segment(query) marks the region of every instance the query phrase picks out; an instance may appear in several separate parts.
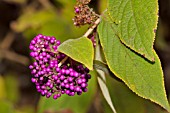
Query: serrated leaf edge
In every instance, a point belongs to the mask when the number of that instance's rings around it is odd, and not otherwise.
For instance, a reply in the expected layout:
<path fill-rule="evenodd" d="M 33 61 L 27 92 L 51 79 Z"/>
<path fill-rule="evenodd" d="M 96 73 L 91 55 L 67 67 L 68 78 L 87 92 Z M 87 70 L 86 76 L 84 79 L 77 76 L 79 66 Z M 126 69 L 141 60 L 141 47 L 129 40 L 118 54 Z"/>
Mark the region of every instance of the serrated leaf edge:
<path fill-rule="evenodd" d="M 158 103 L 160 103 L 152 99 L 150 99 L 146 97 L 141 95 L 133 90 L 135 88 L 132 88 L 132 87 L 126 83 L 126 81 L 122 78 L 120 76 L 117 76 L 118 74 L 111 67 L 107 59 L 106 59 L 106 61 L 110 70 L 115 74 L 115 76 L 116 76 L 120 79 L 129 87 L 130 90 L 133 91 L 134 93 L 137 94 L 139 97 L 142 97 L 142 98 L 149 100 L 159 105 L 168 111 L 167 111 L 170 112 L 170 107 L 169 108 L 167 108 Z M 161 71 L 162 74 L 161 75 L 162 75 L 162 80 L 164 81 L 164 77 L 163 77 L 163 71 Z M 158 61 L 159 61 L 160 65 L 161 66 L 160 60 L 159 57 L 157 56 L 157 54 L 156 54 L 156 56 L 159 60 Z M 165 89 L 163 91 L 165 95 L 164 95 L 167 98 L 167 96 L 165 91 Z M 165 88 L 165 84 L 162 82 L 163 87 Z M 101 43 L 102 49 L 103 49 L 103 45 Z M 104 53 L 105 58 L 106 58 L 105 52 Z M 157 53 L 153 50 L 154 53 Z M 160 68 L 162 70 L 162 68 L 161 67 Z M 168 102 L 168 99 L 167 102 Z M 104 51 L 104 50 L 103 50 Z"/>
<path fill-rule="evenodd" d="M 140 52 L 125 42 L 120 36 L 121 35 L 117 33 L 118 36 L 121 42 L 126 46 L 137 53 L 141 55 L 143 55 L 141 56 L 147 59 L 152 62 L 156 61 L 155 60 L 153 56 L 153 58 L 149 58 L 149 56 L 147 56 L 142 52 Z M 156 16 L 157 14 L 157 23 L 155 25 L 154 29 L 152 30 L 154 35 L 154 38 L 152 44 L 152 52 L 154 53 L 153 47 L 155 39 L 156 33 L 154 33 L 154 30 L 157 29 L 158 19 L 159 16 L 158 15 L 159 10 L 158 5 L 158 3 L 156 8 L 157 8 Z M 117 24 L 118 26 L 119 24 L 118 20 L 119 22 L 119 20 L 113 18 L 110 14 L 109 9 L 110 11 L 109 5 L 109 1 L 107 6 L 108 6 L 107 14 L 108 16 L 112 22 Z M 158 2 L 158 0 L 157 0 L 157 4 Z"/>

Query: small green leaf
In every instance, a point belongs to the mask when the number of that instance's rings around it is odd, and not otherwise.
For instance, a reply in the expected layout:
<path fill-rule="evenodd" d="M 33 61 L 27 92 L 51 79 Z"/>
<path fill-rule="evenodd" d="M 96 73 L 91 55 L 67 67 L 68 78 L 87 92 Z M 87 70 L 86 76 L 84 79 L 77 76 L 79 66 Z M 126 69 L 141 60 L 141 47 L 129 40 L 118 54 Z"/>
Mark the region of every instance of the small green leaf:
<path fill-rule="evenodd" d="M 111 71 L 119 78 L 123 81 L 124 81 L 127 86 L 134 92 L 138 95 L 142 97 L 150 100 L 160 105 L 167 110 L 170 110 L 170 109 L 166 96 L 164 84 L 163 75 L 160 62 L 158 57 L 154 51 L 155 62 L 153 63 L 150 62 L 142 57 L 138 54 L 128 48 L 122 43 L 121 42 L 117 35 L 113 31 L 118 28 L 107 21 L 103 20 L 100 24 L 98 28 L 99 38 L 104 51 L 105 57 L 108 65 Z"/>
<path fill-rule="evenodd" d="M 155 37 L 154 29 L 158 28 L 157 27 L 158 17 L 158 1 L 156 0 L 109 0 L 109 5 L 108 12 L 111 18 L 112 22 L 112 23 L 116 23 L 118 26 L 118 35 L 120 39 L 125 45 L 129 47 L 133 50 L 140 54 L 144 57 L 150 60 L 150 61 L 154 61 L 153 44 Z"/>
<path fill-rule="evenodd" d="M 104 76 L 112 74 L 109 69 L 107 65 L 105 65 L 107 64 L 103 62 L 104 56 L 104 54 L 100 45 L 97 45 L 95 49 L 95 59 L 97 60 L 94 60 L 94 65 L 93 65 L 97 72 L 99 76 L 97 76 L 97 79 L 102 93 L 105 99 L 110 107 L 112 111 L 112 112 L 116 113 L 116 111 L 113 105 L 110 94 L 107 87 L 106 82 L 106 77 Z"/>
<path fill-rule="evenodd" d="M 104 72 L 101 70 L 97 69 L 96 71 L 98 72 L 100 76 L 98 77 L 97 78 L 99 85 L 103 95 L 110 107 L 114 113 L 117 113 L 114 107 L 111 99 L 110 94 L 107 87 L 106 83 L 105 72 Z"/>
<path fill-rule="evenodd" d="M 74 39 L 70 39 L 64 42 L 59 46 L 58 51 L 59 51 L 65 54 L 75 60 L 83 64 L 88 68 L 91 70 L 93 69 L 93 64 L 94 54 L 94 50 L 93 45 L 90 39 L 89 39 L 85 37 L 80 37 L 82 38 Z"/>

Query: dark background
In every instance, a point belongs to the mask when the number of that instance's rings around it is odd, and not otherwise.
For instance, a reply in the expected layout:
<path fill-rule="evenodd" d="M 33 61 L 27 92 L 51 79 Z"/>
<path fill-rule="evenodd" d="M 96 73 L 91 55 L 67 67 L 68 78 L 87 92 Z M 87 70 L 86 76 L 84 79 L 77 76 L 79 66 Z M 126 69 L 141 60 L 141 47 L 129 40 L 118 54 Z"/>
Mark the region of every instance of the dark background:
<path fill-rule="evenodd" d="M 53 35 L 62 41 L 63 41 L 69 38 L 75 38 L 79 37 L 84 33 L 88 26 L 83 27 L 79 29 L 73 26 L 72 19 L 74 16 L 74 11 L 73 7 L 75 4 L 75 0 L 0 0 L 0 113 L 30 113 L 39 112 L 39 103 L 40 97 L 35 88 L 34 84 L 31 83 L 30 78 L 30 71 L 28 67 L 32 60 L 29 55 L 29 43 L 31 39 L 39 33 L 47 35 Z M 159 22 L 157 31 L 157 35 L 154 48 L 155 48 L 161 60 L 165 77 L 166 91 L 168 96 L 170 92 L 170 0 L 159 0 Z M 134 94 L 120 82 L 115 84 L 115 89 L 118 89 L 114 92 L 113 90 L 113 95 L 116 96 L 115 103 L 117 107 L 119 113 L 166 113 L 163 109 L 156 105 L 146 100 L 142 99 Z M 107 113 L 111 112 L 106 103 L 101 95 L 100 91 L 97 90 L 94 99 L 87 110 L 88 113 Z M 102 12 L 106 6 L 106 0 L 92 0 L 89 5 L 98 13 Z M 47 110 L 41 112 L 50 113 L 75 113 L 70 109 L 55 109 L 50 111 L 47 106 Z M 143 103 L 139 105 L 140 107 L 134 108 L 135 101 Z M 123 95 L 126 95 L 125 91 L 127 91 L 129 96 L 130 94 L 131 100 L 126 100 L 127 98 Z M 79 113 L 83 113 L 81 110 Z M 115 96 L 112 100 L 114 101 Z M 123 88 L 120 90 L 119 88 Z"/>

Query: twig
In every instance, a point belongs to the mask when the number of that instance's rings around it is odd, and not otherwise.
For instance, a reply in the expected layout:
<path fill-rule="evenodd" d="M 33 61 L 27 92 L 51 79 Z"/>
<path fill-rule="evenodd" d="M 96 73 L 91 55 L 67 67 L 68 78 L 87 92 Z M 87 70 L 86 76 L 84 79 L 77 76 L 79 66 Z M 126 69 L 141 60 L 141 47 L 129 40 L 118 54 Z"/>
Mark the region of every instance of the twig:
<path fill-rule="evenodd" d="M 68 56 L 66 56 L 58 65 L 59 68 L 68 58 Z"/>
<path fill-rule="evenodd" d="M 58 52 L 47 50 L 48 49 L 43 49 L 43 51 L 52 53 L 57 55 L 59 52 L 57 51 Z"/>
<path fill-rule="evenodd" d="M 94 25 L 88 29 L 88 31 L 82 36 L 87 37 L 92 33 L 92 32 L 94 29 L 94 27 L 95 29 L 100 22 L 101 20 L 101 18 L 98 18 L 94 23 Z"/>
<path fill-rule="evenodd" d="M 9 59 L 9 60 L 14 61 L 21 64 L 26 65 L 30 64 L 29 63 L 29 59 L 27 57 L 17 54 L 14 52 L 13 52 L 6 50 L 0 50 L 0 58 L 4 58 Z"/>
<path fill-rule="evenodd" d="M 2 49 L 8 49 L 10 47 L 13 42 L 15 38 L 14 39 L 14 34 L 11 30 L 5 37 L 3 41 L 1 42 L 0 47 Z"/>
<path fill-rule="evenodd" d="M 14 61 L 21 64 L 26 65 L 29 63 L 29 59 L 26 57 L 18 54 L 9 50 L 8 50 L 13 42 L 15 38 L 14 39 L 14 34 L 11 30 L 5 37 L 4 39 L 0 44 L 0 58 L 4 58 L 8 59 L 12 61 Z"/>

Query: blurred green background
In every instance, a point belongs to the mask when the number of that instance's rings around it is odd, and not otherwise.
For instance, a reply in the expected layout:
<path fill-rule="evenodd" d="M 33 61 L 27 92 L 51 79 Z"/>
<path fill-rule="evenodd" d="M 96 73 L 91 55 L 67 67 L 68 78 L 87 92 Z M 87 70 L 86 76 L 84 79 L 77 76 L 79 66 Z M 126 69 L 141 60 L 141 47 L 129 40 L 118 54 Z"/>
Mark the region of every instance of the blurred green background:
<path fill-rule="evenodd" d="M 74 5 L 76 4 L 76 0 L 0 0 L 0 113 L 112 113 L 110 108 L 104 99 L 102 95 L 96 80 L 97 75 L 95 71 L 91 72 L 92 78 L 88 86 L 89 91 L 81 96 L 67 97 L 69 96 L 63 96 L 57 100 L 42 98 L 36 91 L 34 84 L 32 84 L 30 80 L 31 76 L 28 67 L 32 60 L 29 56 L 29 44 L 31 39 L 35 36 L 40 33 L 45 35 L 54 36 L 62 42 L 70 38 L 78 38 L 84 34 L 88 27 L 86 26 L 78 28 L 73 25 L 72 19 L 74 16 Z M 118 113 L 168 113 L 157 105 L 147 100 L 142 99 L 129 90 L 123 83 L 112 78 L 107 76 L 108 85 L 112 100 L 115 107 Z M 155 48 L 162 62 L 163 70 L 165 75 L 166 91 L 168 96 L 170 92 L 170 6 L 170 0 L 159 0 L 159 4 L 160 8 L 159 13 L 159 23 L 157 32 L 157 36 L 155 44 Z M 90 3 L 90 7 L 94 8 L 95 11 L 100 14 L 105 10 L 106 6 L 106 0 L 92 0 Z"/>

